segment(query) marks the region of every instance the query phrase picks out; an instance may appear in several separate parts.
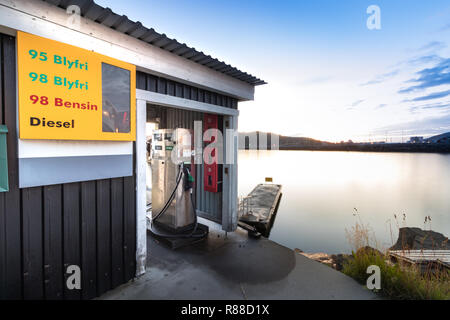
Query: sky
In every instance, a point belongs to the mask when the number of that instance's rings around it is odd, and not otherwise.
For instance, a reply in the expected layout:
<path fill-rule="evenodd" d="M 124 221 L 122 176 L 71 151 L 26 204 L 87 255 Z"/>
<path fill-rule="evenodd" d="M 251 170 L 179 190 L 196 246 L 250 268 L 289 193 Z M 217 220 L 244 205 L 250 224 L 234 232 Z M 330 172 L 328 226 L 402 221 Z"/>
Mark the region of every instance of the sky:
<path fill-rule="evenodd" d="M 239 131 L 245 132 L 257 130 L 287 135 L 309 137 L 331 141 L 406 141 L 411 136 L 430 136 L 450 131 L 450 2 L 446 0 L 417 1 L 409 0 L 351 0 L 279 1 L 193 0 L 189 1 L 117 0 L 95 0 L 100 4 L 143 24 L 260 78 L 269 83 L 255 88 L 255 100 L 240 103 Z M 373 12 L 366 13 L 371 4 L 380 8 L 380 29 L 368 29 L 367 20 L 373 22 Z"/>

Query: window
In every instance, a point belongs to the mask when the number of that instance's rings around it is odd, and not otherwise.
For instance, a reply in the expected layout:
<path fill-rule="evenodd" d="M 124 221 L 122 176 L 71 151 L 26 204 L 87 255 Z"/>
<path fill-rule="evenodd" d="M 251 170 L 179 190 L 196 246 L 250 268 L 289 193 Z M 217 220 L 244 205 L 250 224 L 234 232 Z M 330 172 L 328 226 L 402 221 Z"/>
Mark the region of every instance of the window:
<path fill-rule="evenodd" d="M 102 132 L 130 133 L 130 71 L 106 63 L 102 63 Z"/>

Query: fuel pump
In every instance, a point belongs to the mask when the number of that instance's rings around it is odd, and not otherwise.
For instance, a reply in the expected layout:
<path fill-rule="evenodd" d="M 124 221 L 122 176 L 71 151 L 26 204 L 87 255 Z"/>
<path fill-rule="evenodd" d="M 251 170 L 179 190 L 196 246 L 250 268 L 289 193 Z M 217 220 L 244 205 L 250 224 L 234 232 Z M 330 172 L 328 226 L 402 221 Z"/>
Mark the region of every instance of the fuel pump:
<path fill-rule="evenodd" d="M 191 130 L 179 128 L 177 129 L 162 129 L 154 131 L 152 139 L 152 158 L 151 162 L 152 170 L 152 208 L 151 231 L 158 236 L 178 238 L 183 237 L 205 237 L 204 233 L 196 233 L 197 229 L 197 220 L 193 189 L 195 181 L 192 173 L 195 169 L 193 158 L 191 139 L 192 139 Z M 169 234 L 165 233 L 163 234 L 153 229 L 153 225 L 171 233 Z"/>

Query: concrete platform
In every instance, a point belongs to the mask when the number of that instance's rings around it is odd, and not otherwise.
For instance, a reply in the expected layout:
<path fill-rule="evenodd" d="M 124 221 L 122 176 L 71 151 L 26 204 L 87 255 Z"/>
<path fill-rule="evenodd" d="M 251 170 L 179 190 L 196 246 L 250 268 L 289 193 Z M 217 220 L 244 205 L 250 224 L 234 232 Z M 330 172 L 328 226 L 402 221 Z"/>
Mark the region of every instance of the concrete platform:
<path fill-rule="evenodd" d="M 148 235 L 148 254 L 147 273 L 139 278 L 106 293 L 99 299 L 241 299 L 377 299 L 376 295 L 352 279 L 337 271 L 303 256 L 266 238 L 256 239 L 249 238 L 246 232 L 242 230 L 226 235 L 223 231 L 211 230 L 208 239 L 189 247 L 171 250 Z"/>

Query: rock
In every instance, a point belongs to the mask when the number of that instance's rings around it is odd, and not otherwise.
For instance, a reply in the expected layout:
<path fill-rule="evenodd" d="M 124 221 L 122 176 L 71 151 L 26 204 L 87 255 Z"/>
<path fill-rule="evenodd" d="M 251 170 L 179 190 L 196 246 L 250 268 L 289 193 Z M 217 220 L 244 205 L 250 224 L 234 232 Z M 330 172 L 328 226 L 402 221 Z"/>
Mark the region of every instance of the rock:
<path fill-rule="evenodd" d="M 365 247 L 360 248 L 356 251 L 356 255 L 364 254 L 369 255 L 378 255 L 383 256 L 383 253 L 380 251 L 376 249 L 369 246 L 365 246 Z"/>
<path fill-rule="evenodd" d="M 423 249 L 430 250 L 450 250 L 450 243 L 448 237 L 445 237 L 443 234 L 429 230 L 423 230 L 419 228 L 414 228 L 407 227 L 399 229 L 399 236 L 397 241 L 395 245 L 390 248 L 390 250 L 419 250 Z"/>
<path fill-rule="evenodd" d="M 296 248 L 294 251 L 299 254 L 300 254 L 308 258 L 329 266 L 341 272 L 345 263 L 345 262 L 351 259 L 354 259 L 353 255 L 347 254 L 334 254 L 330 255 L 326 253 L 306 253 L 301 250 Z M 366 253 L 373 254 L 377 254 L 383 256 L 383 255 L 379 250 L 366 246 L 358 250 L 356 254 Z"/>
<path fill-rule="evenodd" d="M 327 265 L 331 266 L 333 265 L 333 261 L 331 258 L 331 256 L 325 253 L 310 253 L 300 252 L 296 250 L 296 252 L 308 258 Z"/>
<path fill-rule="evenodd" d="M 306 253 L 298 249 L 295 249 L 296 252 L 308 258 L 329 266 L 339 271 L 341 271 L 346 260 L 349 259 L 353 259 L 353 255 L 343 254 L 331 255 L 324 253 Z"/>
<path fill-rule="evenodd" d="M 343 268 L 345 262 L 349 259 L 353 259 L 353 257 L 352 255 L 344 254 L 340 254 L 334 255 L 335 254 L 331 255 L 331 258 L 333 262 L 333 268 L 339 271 L 341 271 Z"/>

